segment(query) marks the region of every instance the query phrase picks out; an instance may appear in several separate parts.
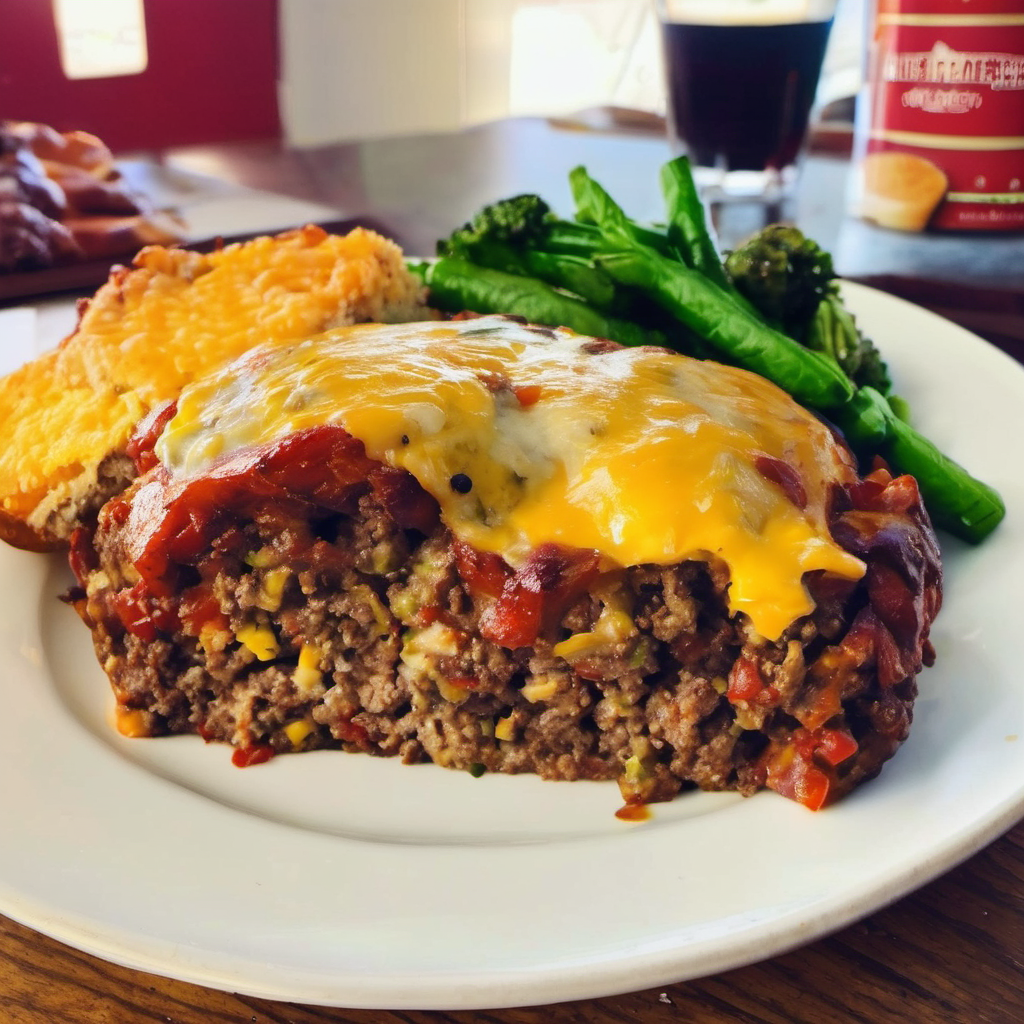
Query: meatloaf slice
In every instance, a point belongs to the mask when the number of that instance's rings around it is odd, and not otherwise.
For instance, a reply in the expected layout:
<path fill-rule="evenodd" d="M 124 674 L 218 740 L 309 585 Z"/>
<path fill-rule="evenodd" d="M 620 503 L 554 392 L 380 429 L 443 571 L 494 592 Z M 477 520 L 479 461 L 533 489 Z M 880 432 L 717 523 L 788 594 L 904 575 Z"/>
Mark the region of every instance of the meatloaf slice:
<path fill-rule="evenodd" d="M 543 544 L 517 568 L 456 538 L 439 516 L 437 504 L 407 472 L 377 462 L 342 428 L 308 430 L 248 466 L 250 487 L 225 478 L 195 489 L 182 512 L 140 559 L 132 512 L 151 499 L 157 466 L 102 509 L 97 526 L 80 528 L 73 538 L 72 563 L 79 582 L 69 599 L 88 626 L 117 700 L 119 727 L 129 736 L 188 732 L 235 745 L 234 762 L 247 765 L 278 753 L 331 747 L 433 763 L 470 772 L 533 772 L 547 779 L 616 779 L 628 804 L 667 800 L 686 787 L 752 793 L 766 786 L 816 809 L 876 774 L 908 734 L 918 670 L 932 659 L 927 630 L 941 600 L 938 549 L 912 477 L 892 477 L 883 467 L 832 492 L 828 523 L 834 540 L 868 565 L 859 581 L 816 572 L 805 578 L 815 606 L 772 641 L 757 633 L 744 613 L 729 611 L 729 567 L 716 557 L 609 569 L 592 551 Z"/>

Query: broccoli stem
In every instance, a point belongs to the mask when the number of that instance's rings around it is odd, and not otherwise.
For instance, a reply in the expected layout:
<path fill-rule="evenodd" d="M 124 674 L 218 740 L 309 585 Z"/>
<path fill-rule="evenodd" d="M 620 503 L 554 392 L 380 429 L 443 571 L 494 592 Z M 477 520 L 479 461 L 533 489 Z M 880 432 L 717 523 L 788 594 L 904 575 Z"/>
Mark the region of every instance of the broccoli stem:
<path fill-rule="evenodd" d="M 581 334 L 607 338 L 624 345 L 666 344 L 666 338 L 660 332 L 643 328 L 634 323 L 604 314 L 579 299 L 560 292 L 542 281 L 476 265 L 458 257 L 444 257 L 429 266 L 426 273 L 426 283 L 430 290 L 431 303 L 440 309 L 453 312 L 504 313 L 525 317 L 529 322 L 557 327 L 567 327 Z"/>
<path fill-rule="evenodd" d="M 892 387 L 887 368 L 872 343 L 861 334 L 852 315 L 846 310 L 839 295 L 833 292 L 824 296 L 820 301 L 808 328 L 804 342 L 808 348 L 822 352 L 834 359 L 856 385 L 872 387 L 887 395 Z"/>

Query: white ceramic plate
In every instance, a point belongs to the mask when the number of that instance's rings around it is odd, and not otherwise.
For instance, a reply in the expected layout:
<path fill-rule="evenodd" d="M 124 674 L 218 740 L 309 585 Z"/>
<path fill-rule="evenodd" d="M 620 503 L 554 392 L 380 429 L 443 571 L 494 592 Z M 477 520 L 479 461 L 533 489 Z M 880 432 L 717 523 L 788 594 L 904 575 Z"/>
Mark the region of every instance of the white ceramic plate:
<path fill-rule="evenodd" d="M 1024 369 L 979 339 L 909 304 L 853 285 L 846 292 L 868 333 L 878 339 L 922 427 L 942 448 L 1001 490 L 1011 511 L 996 535 L 976 550 L 946 542 L 947 601 L 933 633 L 939 664 L 923 675 L 912 736 L 880 776 L 835 807 L 815 815 L 779 796 L 690 795 L 656 808 L 650 821 L 631 825 L 614 818 L 619 796 L 614 784 L 542 782 L 534 778 L 484 777 L 331 752 L 285 757 L 243 772 L 230 766 L 229 750 L 191 737 L 125 741 L 110 727 L 107 682 L 94 662 L 87 632 L 57 597 L 69 580 L 60 560 L 0 549 L 0 643 L 7 654 L 0 676 L 0 912 L 80 948 L 134 968 L 258 996 L 355 1007 L 466 1008 L 545 1003 L 639 989 L 731 968 L 809 941 L 895 899 L 975 852 L 1024 814 L 1024 682 L 1019 665 L 1019 582 L 1024 576 L 1024 480 L 1018 446 L 1024 436 Z"/>

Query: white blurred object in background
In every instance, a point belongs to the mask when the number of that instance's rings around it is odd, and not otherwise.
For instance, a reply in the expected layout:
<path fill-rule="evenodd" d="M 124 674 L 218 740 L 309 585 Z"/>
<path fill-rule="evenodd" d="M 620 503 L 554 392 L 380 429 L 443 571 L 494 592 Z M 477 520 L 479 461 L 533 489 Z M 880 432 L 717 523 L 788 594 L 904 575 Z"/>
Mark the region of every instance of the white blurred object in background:
<path fill-rule="evenodd" d="M 286 142 L 301 147 L 359 139 L 447 131 L 514 116 L 565 116 L 591 107 L 612 106 L 664 113 L 665 102 L 660 35 L 653 5 L 646 0 L 281 0 L 281 110 Z M 819 93 L 823 102 L 854 95 L 860 86 L 863 45 L 863 0 L 840 0 Z"/>
<path fill-rule="evenodd" d="M 508 115 L 562 115 L 595 106 L 610 105 L 657 111 L 664 108 L 659 31 L 652 7 L 644 2 L 616 0 L 549 0 L 512 3 L 508 58 L 510 85 Z"/>

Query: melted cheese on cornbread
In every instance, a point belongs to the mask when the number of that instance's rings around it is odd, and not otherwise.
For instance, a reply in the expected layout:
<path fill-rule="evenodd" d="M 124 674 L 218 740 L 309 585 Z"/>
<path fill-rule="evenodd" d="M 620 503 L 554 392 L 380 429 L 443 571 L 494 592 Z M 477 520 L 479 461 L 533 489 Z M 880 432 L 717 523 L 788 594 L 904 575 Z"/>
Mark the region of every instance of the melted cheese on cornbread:
<path fill-rule="evenodd" d="M 176 476 L 200 474 L 233 450 L 271 444 L 296 431 L 326 423 L 338 424 L 364 443 L 368 456 L 411 473 L 440 504 L 443 519 L 456 535 L 477 549 L 499 553 L 513 566 L 546 541 L 596 550 L 616 565 L 663 564 L 717 556 L 730 568 L 730 609 L 746 612 L 758 633 L 773 639 L 814 605 L 800 579 L 809 570 L 825 570 L 852 579 L 862 576 L 864 565 L 832 541 L 825 518 L 828 488 L 855 476 L 848 456 L 827 428 L 772 384 L 748 372 L 651 348 L 587 352 L 593 340 L 564 330 L 529 327 L 499 316 L 456 322 L 338 329 L 294 346 L 263 346 L 230 367 L 185 389 L 156 449 L 161 460 Z M 798 473 L 808 500 L 803 508 L 757 469 L 756 460 L 765 455 L 784 461 Z"/>

